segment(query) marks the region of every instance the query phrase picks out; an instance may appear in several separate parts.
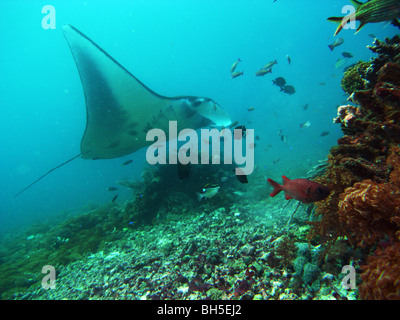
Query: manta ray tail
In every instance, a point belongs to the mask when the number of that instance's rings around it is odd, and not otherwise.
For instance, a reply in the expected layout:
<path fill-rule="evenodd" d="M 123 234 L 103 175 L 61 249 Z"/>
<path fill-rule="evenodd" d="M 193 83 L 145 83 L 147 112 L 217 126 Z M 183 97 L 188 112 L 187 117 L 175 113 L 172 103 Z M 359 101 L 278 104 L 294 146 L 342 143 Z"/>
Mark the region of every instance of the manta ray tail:
<path fill-rule="evenodd" d="M 55 170 L 63 166 L 72 161 L 82 155 L 81 154 L 80 152 L 79 154 L 64 162 L 55 167 L 48 171 L 30 184 L 26 187 L 17 193 L 15 196 L 16 197 L 18 196 L 29 188 L 35 184 L 43 178 Z"/>

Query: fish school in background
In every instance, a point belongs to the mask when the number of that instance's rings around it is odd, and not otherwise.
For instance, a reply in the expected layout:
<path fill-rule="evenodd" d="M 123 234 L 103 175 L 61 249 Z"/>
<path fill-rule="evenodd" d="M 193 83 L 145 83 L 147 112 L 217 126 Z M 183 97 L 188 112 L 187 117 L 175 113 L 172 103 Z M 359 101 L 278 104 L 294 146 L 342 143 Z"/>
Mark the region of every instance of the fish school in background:
<path fill-rule="evenodd" d="M 245 129 L 242 125 L 234 129 L 232 138 L 232 132 L 230 128 L 225 128 L 220 131 L 217 129 L 200 129 L 200 153 L 199 150 L 199 138 L 198 133 L 194 130 L 188 128 L 181 130 L 178 135 L 177 121 L 169 121 L 168 137 L 162 129 L 155 128 L 148 131 L 146 137 L 146 141 L 155 141 L 147 148 L 146 155 L 146 159 L 149 164 L 167 164 L 167 140 L 168 142 L 168 164 L 175 164 L 179 163 L 184 165 L 189 164 L 199 164 L 199 154 L 200 156 L 200 164 L 210 164 L 210 147 L 212 152 L 211 154 L 212 164 L 221 164 L 221 139 L 223 139 L 223 164 L 230 164 L 234 163 L 237 166 L 235 170 L 236 175 L 250 175 L 254 169 L 254 129 Z M 178 142 L 186 142 L 178 148 Z M 245 155 L 243 155 L 243 143 L 245 146 Z"/>

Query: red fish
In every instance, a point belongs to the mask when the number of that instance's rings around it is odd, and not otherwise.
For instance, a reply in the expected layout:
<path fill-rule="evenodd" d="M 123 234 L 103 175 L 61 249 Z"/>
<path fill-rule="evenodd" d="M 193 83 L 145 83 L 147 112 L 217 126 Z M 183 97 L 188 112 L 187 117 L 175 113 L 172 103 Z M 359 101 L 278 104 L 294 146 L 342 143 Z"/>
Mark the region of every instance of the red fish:
<path fill-rule="evenodd" d="M 271 185 L 274 188 L 270 195 L 272 198 L 276 195 L 281 191 L 285 191 L 285 200 L 295 199 L 304 203 L 310 203 L 322 200 L 329 196 L 330 190 L 326 187 L 320 184 L 307 179 L 295 179 L 291 180 L 284 176 L 282 176 L 282 185 L 279 184 L 271 179 L 267 180 Z"/>

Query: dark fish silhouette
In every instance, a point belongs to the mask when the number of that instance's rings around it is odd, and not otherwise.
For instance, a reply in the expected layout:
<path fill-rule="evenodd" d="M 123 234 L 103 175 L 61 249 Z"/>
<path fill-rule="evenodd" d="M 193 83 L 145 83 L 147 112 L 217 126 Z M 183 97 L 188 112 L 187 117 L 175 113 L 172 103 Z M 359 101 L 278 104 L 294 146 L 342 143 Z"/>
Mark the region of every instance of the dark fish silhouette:
<path fill-rule="evenodd" d="M 125 166 L 133 162 L 133 160 L 128 160 L 123 163 L 121 164 L 124 166 Z"/>
<path fill-rule="evenodd" d="M 346 58 L 350 58 L 354 57 L 351 53 L 347 52 L 343 52 L 342 55 L 342 56 Z"/>
<path fill-rule="evenodd" d="M 328 131 L 324 131 L 319 135 L 322 136 L 326 136 L 330 134 L 330 132 Z"/>
<path fill-rule="evenodd" d="M 295 93 L 296 92 L 294 87 L 290 85 L 286 85 L 281 88 L 284 93 L 291 95 Z"/>
<path fill-rule="evenodd" d="M 285 84 L 286 86 L 286 81 L 283 77 L 279 77 L 274 80 L 272 80 L 273 84 L 274 85 L 275 85 L 282 88 Z"/>

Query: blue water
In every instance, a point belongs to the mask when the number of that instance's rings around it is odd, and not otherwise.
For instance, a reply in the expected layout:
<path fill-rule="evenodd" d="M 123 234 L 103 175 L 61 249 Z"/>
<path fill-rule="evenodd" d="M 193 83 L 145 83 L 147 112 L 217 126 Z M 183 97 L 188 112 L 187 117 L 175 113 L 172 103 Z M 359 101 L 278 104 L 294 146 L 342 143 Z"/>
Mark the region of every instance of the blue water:
<path fill-rule="evenodd" d="M 123 178 L 139 178 L 146 160 L 143 150 L 119 159 L 96 161 L 77 159 L 54 172 L 15 199 L 15 194 L 45 172 L 80 152 L 80 142 L 86 123 L 85 103 L 81 83 L 72 55 L 62 33 L 62 25 L 71 24 L 83 32 L 155 92 L 168 96 L 185 95 L 206 96 L 216 101 L 231 114 L 231 118 L 253 129 L 260 139 L 255 150 L 256 165 L 279 176 L 305 173 L 316 161 L 325 159 L 328 152 L 342 134 L 339 126 L 332 123 L 338 105 L 343 104 L 346 98 L 340 86 L 343 70 L 334 68 L 343 51 L 351 52 L 355 56 L 348 64 L 370 59 L 372 53 L 365 47 L 372 43 L 371 32 L 381 39 L 395 34 L 395 29 L 382 23 L 368 25 L 355 36 L 353 30 L 343 30 L 339 36 L 344 38 L 344 44 L 331 52 L 328 47 L 334 40 L 335 25 L 325 20 L 330 16 L 341 16 L 341 9 L 348 1 L 320 1 L 270 0 L 246 1 L 224 0 L 212 1 L 164 0 L 98 1 L 43 1 L 1 0 L 0 5 L 0 151 L 0 231 L 35 222 L 67 211 L 75 211 L 91 203 L 101 204 L 110 202 L 113 195 L 105 189 Z M 54 30 L 42 28 L 42 6 L 52 4 L 56 11 L 56 26 Z M 296 93 L 290 96 L 280 92 L 271 80 L 281 75 L 296 88 Z M 279 60 L 271 74 L 255 78 L 254 73 L 268 62 L 275 59 Z M 242 61 L 236 69 L 244 71 L 244 76 L 234 79 L 230 79 L 230 66 L 239 56 Z M 120 188 L 119 199 L 123 201 L 131 196 L 130 190 Z M 277 132 L 281 129 L 288 136 L 287 146 L 281 140 Z M 312 122 L 309 128 L 300 128 L 299 124 L 306 121 Z M 129 158 L 134 162 L 128 166 L 120 165 Z M 321 131 L 330 131 L 329 136 L 321 137 Z M 287 64 L 286 55 L 290 55 L 292 63 Z M 306 104 L 310 105 L 306 111 L 301 107 Z M 256 111 L 246 111 L 253 105 Z M 273 164 L 275 159 L 281 159 L 279 163 Z"/>

